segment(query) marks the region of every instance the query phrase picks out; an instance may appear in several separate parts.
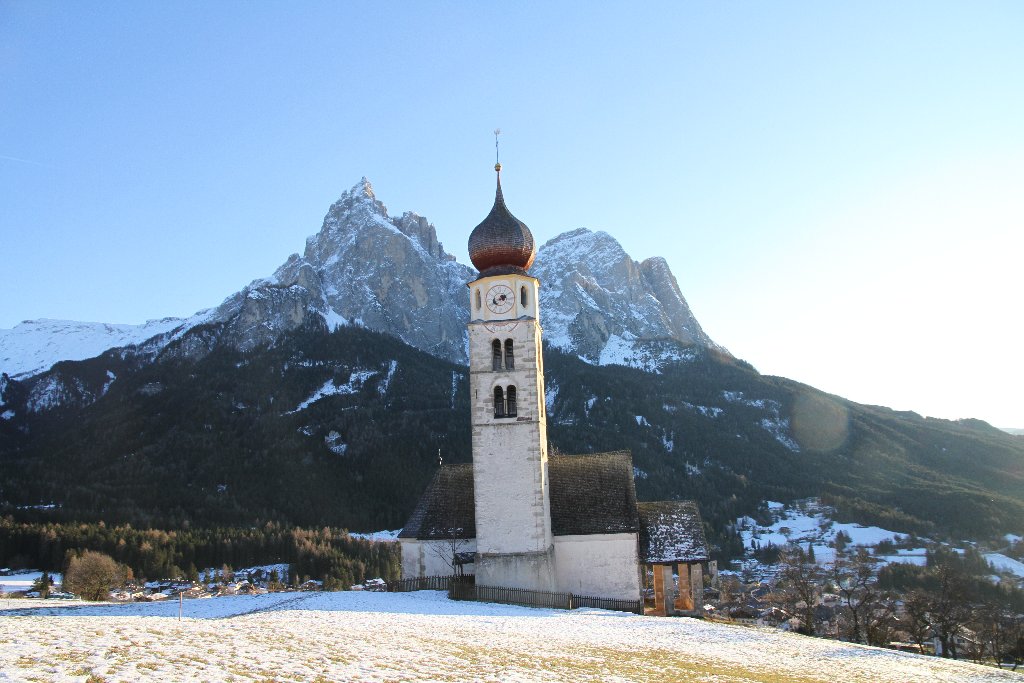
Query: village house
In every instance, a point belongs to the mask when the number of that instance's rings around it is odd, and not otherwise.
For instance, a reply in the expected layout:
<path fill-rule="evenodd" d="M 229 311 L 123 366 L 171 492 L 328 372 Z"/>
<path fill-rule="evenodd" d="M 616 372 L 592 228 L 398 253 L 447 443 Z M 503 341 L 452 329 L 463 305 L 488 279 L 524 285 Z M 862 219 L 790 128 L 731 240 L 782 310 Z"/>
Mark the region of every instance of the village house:
<path fill-rule="evenodd" d="M 469 237 L 469 254 L 480 276 L 468 284 L 472 464 L 441 465 L 400 535 L 403 578 L 472 574 L 477 585 L 640 601 L 645 586 L 653 591 L 656 614 L 700 614 L 703 607 L 703 569 L 709 558 L 699 510 L 693 501 L 636 502 L 632 456 L 625 451 L 580 455 L 551 455 L 548 451 L 540 311 L 540 282 L 528 273 L 537 251 L 529 228 L 510 213 L 503 200 L 499 165 L 494 207 Z"/>

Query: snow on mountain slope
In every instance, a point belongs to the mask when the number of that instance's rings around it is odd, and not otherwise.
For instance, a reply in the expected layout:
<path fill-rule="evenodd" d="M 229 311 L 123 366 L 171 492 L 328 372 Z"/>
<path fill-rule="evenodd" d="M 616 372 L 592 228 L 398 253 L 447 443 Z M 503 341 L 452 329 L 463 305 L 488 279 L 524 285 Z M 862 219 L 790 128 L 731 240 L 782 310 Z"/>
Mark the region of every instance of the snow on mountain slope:
<path fill-rule="evenodd" d="M 1009 573 L 1024 579 L 1024 562 L 1016 560 L 1000 553 L 985 553 L 984 557 L 997 571 Z"/>
<path fill-rule="evenodd" d="M 62 360 L 82 360 L 94 357 L 111 348 L 139 344 L 155 336 L 169 333 L 184 324 L 186 320 L 178 318 L 164 318 L 157 320 L 152 320 L 140 325 L 113 324 L 44 319 L 25 321 L 10 329 L 0 329 L 0 371 L 16 379 L 37 374 L 48 369 L 55 363 Z"/>
<path fill-rule="evenodd" d="M 465 283 L 472 278 L 472 270 L 456 262 L 436 239 L 436 230 L 426 219 L 408 212 L 397 218 L 390 217 L 384 204 L 377 200 L 370 183 L 364 178 L 330 206 L 319 232 L 307 238 L 304 255 L 294 254 L 269 277 L 257 279 L 212 310 L 208 321 L 224 324 L 219 341 L 243 349 L 273 342 L 280 333 L 303 325 L 316 315 L 332 329 L 349 323 L 388 333 L 426 352 L 458 362 L 466 362 L 465 325 Z"/>
<path fill-rule="evenodd" d="M 243 350 L 274 342 L 278 335 L 319 316 L 331 330 L 341 325 L 353 324 L 388 333 L 421 350 L 460 363 L 466 363 L 466 284 L 476 276 L 471 268 L 459 263 L 438 243 L 434 227 L 425 218 L 410 212 L 392 218 L 365 177 L 331 205 L 318 232 L 307 239 L 303 255 L 294 254 L 271 276 L 257 279 L 213 308 L 187 319 L 165 318 L 137 326 L 63 321 L 28 321 L 10 330 L 0 330 L 0 371 L 20 379 L 43 372 L 58 360 L 79 360 L 96 356 L 109 348 L 138 344 L 159 335 L 155 348 L 179 337 L 200 323 L 217 323 L 202 339 L 188 340 L 177 353 L 200 354 L 222 342 Z M 691 312 L 665 260 L 659 257 L 636 263 L 608 233 L 579 229 L 556 237 L 541 247 L 531 273 L 540 279 L 545 338 L 555 346 L 596 364 L 623 364 L 655 371 L 665 362 L 692 359 L 695 345 L 723 350 L 705 334 Z"/>
<path fill-rule="evenodd" d="M 595 364 L 623 364 L 655 371 L 661 362 L 685 360 L 691 355 L 679 349 L 695 345 L 720 349 L 703 331 L 690 310 L 665 260 L 659 257 L 637 263 L 626 253 L 618 242 L 605 232 L 594 232 L 581 228 L 555 237 L 540 248 L 532 274 L 542 281 L 543 322 L 549 343 Z"/>

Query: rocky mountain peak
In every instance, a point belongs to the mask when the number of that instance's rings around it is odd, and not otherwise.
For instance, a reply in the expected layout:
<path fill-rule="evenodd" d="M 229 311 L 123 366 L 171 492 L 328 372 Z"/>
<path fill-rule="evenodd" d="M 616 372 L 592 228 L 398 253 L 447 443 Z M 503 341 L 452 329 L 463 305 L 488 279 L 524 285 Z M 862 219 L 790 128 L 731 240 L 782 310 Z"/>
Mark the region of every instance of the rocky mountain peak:
<path fill-rule="evenodd" d="M 227 323 L 225 335 L 232 344 L 245 348 L 271 341 L 283 331 L 308 323 L 310 315 L 320 316 L 330 329 L 351 323 L 386 332 L 412 345 L 444 358 L 465 361 L 464 327 L 467 314 L 463 309 L 464 285 L 471 277 L 471 270 L 455 262 L 438 241 L 435 228 L 426 218 L 409 211 L 393 219 L 384 204 L 377 199 L 369 181 L 365 177 L 330 206 L 320 231 L 307 239 L 304 255 L 293 254 L 270 278 L 258 280 L 220 305 L 215 319 Z"/>
<path fill-rule="evenodd" d="M 617 275 L 628 279 L 635 276 L 629 271 L 635 267 L 635 263 L 616 240 L 607 233 L 602 231 L 593 232 L 586 228 L 579 228 L 549 240 L 541 248 L 548 261 L 568 265 L 572 271 L 585 278 L 600 278 Z M 550 266 L 544 268 L 545 274 L 551 279 L 550 286 L 560 279 L 559 275 L 550 271 Z"/>
<path fill-rule="evenodd" d="M 689 308 L 665 259 L 656 257 L 637 264 L 610 234 L 581 228 L 553 238 L 541 247 L 533 273 L 541 280 L 546 340 L 595 364 L 617 363 L 655 369 L 665 360 L 683 357 L 681 347 L 699 346 L 720 348 L 703 332 Z"/>
<path fill-rule="evenodd" d="M 244 349 L 274 342 L 281 333 L 320 319 L 330 328 L 352 324 L 388 333 L 415 347 L 455 362 L 466 363 L 466 286 L 477 274 L 445 251 L 431 222 L 411 211 L 392 218 L 365 176 L 336 200 L 325 215 L 321 229 L 307 239 L 304 254 L 292 254 L 270 277 L 257 279 L 216 307 L 185 320 L 167 320 L 119 329 L 83 330 L 80 323 L 49 324 L 37 334 L 30 334 L 27 322 L 13 331 L 0 331 L 0 371 L 38 373 L 59 359 L 92 357 L 111 347 L 145 342 L 154 353 L 173 339 L 181 339 L 192 328 L 205 324 L 203 344 L 178 344 L 176 349 L 201 353 L 220 342 Z M 617 363 L 657 370 L 662 362 L 686 357 L 686 347 L 716 347 L 694 318 L 665 259 L 658 257 L 636 263 L 609 233 L 579 228 L 551 239 L 539 249 L 531 273 L 542 281 L 542 322 L 547 342 L 595 364 Z M 75 353 L 47 351 L 60 339 L 74 341 Z M 84 355 L 77 347 L 91 334 L 98 341 Z M 34 359 L 22 347 L 47 350 Z"/>
<path fill-rule="evenodd" d="M 407 211 L 397 218 L 392 219 L 392 223 L 404 234 L 418 242 L 432 256 L 440 260 L 454 260 L 454 256 L 448 254 L 444 251 L 443 246 L 437 239 L 436 228 L 426 218 L 415 213 Z"/>
<path fill-rule="evenodd" d="M 336 203 L 346 202 L 350 204 L 361 201 L 364 202 L 368 201 L 386 215 L 387 211 L 386 207 L 377 199 L 371 183 L 365 176 L 349 189 L 344 192 Z"/>

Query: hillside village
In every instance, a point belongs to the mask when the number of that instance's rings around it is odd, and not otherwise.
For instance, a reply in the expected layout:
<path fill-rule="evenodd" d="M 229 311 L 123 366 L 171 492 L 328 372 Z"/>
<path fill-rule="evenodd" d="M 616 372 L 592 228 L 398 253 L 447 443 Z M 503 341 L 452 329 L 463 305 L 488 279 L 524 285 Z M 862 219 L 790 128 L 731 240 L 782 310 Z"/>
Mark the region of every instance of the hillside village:
<path fill-rule="evenodd" d="M 288 564 L 275 564 L 233 570 L 228 567 L 205 569 L 197 580 L 189 580 L 184 577 L 137 581 L 132 579 L 111 586 L 103 600 L 115 603 L 136 602 L 156 602 L 171 599 L 189 600 L 241 595 L 260 595 L 272 592 L 305 591 L 325 591 L 324 581 L 296 576 L 292 578 Z M 0 597 L 7 599 L 32 599 L 79 600 L 80 596 L 62 590 L 62 575 L 34 570 L 15 570 L 0 567 Z M 382 578 L 371 578 L 362 583 L 343 587 L 328 585 L 328 589 L 387 591 L 387 584 Z M 41 581 L 49 580 L 49 590 L 40 591 Z"/>

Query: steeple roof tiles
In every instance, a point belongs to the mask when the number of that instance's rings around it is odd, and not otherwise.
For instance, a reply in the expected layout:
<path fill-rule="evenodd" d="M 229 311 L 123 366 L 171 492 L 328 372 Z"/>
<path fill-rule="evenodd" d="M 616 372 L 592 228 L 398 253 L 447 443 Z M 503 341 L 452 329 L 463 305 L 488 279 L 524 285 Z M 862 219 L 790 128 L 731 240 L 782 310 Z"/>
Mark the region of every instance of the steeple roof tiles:
<path fill-rule="evenodd" d="M 536 247 L 532 233 L 527 226 L 510 212 L 505 204 L 501 187 L 499 171 L 494 204 L 488 215 L 472 232 L 469 238 L 468 249 L 471 260 L 482 276 L 510 273 L 525 274 L 533 262 L 536 254 Z"/>

